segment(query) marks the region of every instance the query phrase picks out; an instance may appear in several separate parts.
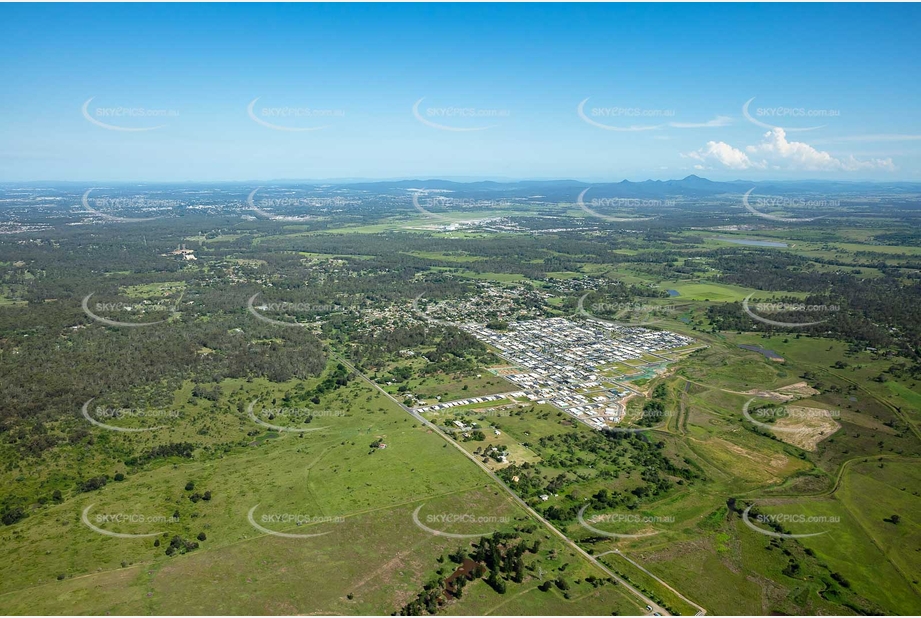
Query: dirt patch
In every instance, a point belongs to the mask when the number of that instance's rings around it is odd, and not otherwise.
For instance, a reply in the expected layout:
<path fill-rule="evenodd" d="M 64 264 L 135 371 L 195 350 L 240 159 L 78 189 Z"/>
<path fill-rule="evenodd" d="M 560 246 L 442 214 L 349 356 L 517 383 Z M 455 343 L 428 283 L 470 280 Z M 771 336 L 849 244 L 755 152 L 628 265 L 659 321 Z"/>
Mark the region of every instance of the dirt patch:
<path fill-rule="evenodd" d="M 812 408 L 793 406 L 786 406 L 787 416 L 777 419 L 773 426 L 777 431 L 773 432 L 779 440 L 809 451 L 817 450 L 818 443 L 836 432 L 841 426 L 833 417 L 830 411 L 820 408 Z"/>
<path fill-rule="evenodd" d="M 801 382 L 770 390 L 766 390 L 752 389 L 743 393 L 754 396 L 783 402 L 810 397 L 819 394 L 819 391 L 811 387 L 805 382 Z"/>
<path fill-rule="evenodd" d="M 792 396 L 801 398 L 810 397 L 819 394 L 819 391 L 811 387 L 805 382 L 801 382 L 778 388 L 776 391 L 786 396 Z"/>

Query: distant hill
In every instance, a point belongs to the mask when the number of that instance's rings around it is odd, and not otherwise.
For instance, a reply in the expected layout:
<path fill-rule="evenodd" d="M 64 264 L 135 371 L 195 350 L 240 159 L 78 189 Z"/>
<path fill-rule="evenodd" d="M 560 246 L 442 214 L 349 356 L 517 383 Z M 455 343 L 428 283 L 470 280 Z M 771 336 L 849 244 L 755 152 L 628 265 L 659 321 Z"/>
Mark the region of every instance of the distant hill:
<path fill-rule="evenodd" d="M 650 180 L 635 182 L 626 180 L 609 183 L 590 183 L 574 180 L 546 180 L 461 182 L 437 179 L 421 179 L 344 183 L 328 183 L 354 190 L 382 193 L 402 193 L 411 189 L 450 192 L 467 196 L 489 195 L 521 198 L 539 195 L 552 200 L 572 200 L 585 189 L 590 189 L 586 199 L 593 197 L 659 198 L 737 196 L 753 188 L 761 195 L 874 194 L 892 194 L 921 193 L 921 183 L 908 183 L 854 182 L 813 180 L 807 181 L 713 181 L 693 174 L 678 180 Z"/>

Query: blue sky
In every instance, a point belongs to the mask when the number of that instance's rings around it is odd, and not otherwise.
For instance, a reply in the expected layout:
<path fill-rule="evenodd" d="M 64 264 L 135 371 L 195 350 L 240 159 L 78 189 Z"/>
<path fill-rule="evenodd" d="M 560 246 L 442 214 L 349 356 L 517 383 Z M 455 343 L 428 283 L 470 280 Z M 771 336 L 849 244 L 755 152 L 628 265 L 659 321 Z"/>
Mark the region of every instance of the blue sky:
<path fill-rule="evenodd" d="M 284 5 L 4 5 L 0 5 L 3 95 L 0 122 L 0 180 L 191 181 L 350 178 L 576 178 L 590 181 L 682 177 L 692 173 L 716 179 L 817 178 L 921 181 L 921 122 L 918 111 L 921 7 L 910 5 Z"/>

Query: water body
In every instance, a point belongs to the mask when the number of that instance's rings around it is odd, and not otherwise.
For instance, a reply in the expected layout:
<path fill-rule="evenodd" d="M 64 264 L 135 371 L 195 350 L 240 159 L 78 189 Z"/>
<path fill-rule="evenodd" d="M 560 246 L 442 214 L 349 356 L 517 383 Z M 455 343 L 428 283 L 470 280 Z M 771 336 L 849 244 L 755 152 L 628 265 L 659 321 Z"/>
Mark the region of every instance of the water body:
<path fill-rule="evenodd" d="M 668 296 L 675 297 L 680 296 L 680 294 L 677 290 L 669 289 L 665 291 L 670 295 Z"/>
<path fill-rule="evenodd" d="M 785 248 L 789 246 L 785 242 L 760 240 L 744 238 L 714 237 L 717 240 L 730 243 L 749 246 Z"/>
<path fill-rule="evenodd" d="M 759 346 L 749 345 L 740 344 L 739 347 L 747 350 L 759 353 L 772 360 L 776 360 L 781 361 L 785 359 L 773 351 L 765 349 Z"/>

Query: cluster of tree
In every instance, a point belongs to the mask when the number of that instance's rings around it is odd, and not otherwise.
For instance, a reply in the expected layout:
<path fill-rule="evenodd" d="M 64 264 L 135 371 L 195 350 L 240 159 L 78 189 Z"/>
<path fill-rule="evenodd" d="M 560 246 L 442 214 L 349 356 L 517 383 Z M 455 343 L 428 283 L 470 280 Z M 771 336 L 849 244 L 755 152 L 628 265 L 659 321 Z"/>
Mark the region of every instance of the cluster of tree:
<path fill-rule="evenodd" d="M 498 471 L 498 475 L 521 496 L 537 507 L 543 502 L 537 497 L 542 494 L 557 495 L 561 497 L 543 511 L 548 519 L 561 522 L 571 522 L 584 504 L 583 500 L 567 495 L 567 489 L 581 482 L 583 478 L 574 472 L 578 469 L 593 466 L 599 478 L 619 479 L 620 474 L 635 469 L 641 470 L 640 478 L 630 481 L 636 485 L 625 492 L 604 490 L 595 495 L 595 508 L 615 507 L 636 508 L 641 501 L 658 497 L 670 491 L 675 483 L 681 484 L 703 478 L 703 473 L 686 458 L 682 464 L 674 462 L 664 453 L 664 442 L 652 443 L 640 433 L 606 431 L 583 433 L 567 433 L 542 437 L 534 448 L 549 466 L 564 470 L 551 478 L 541 476 L 538 469 L 526 462 L 520 465 L 513 464 Z"/>
<path fill-rule="evenodd" d="M 666 414 L 667 390 L 665 384 L 661 382 L 653 391 L 650 400 L 646 401 L 643 407 L 643 416 L 639 419 L 638 424 L 645 427 L 650 427 L 661 423 Z"/>
<path fill-rule="evenodd" d="M 778 298 L 777 302 L 793 305 L 820 305 L 839 308 L 835 311 L 816 312 L 793 310 L 763 316 L 776 321 L 799 323 L 822 321 L 816 325 L 798 329 L 801 333 L 816 336 L 830 336 L 865 347 L 894 348 L 913 361 L 913 375 L 921 375 L 921 280 L 905 281 L 905 269 L 913 266 L 904 263 L 901 268 L 890 267 L 886 262 L 865 264 L 882 272 L 880 277 L 861 277 L 859 272 L 845 272 L 843 267 L 854 264 L 812 257 L 807 258 L 793 254 L 761 251 L 732 251 L 713 258 L 713 266 L 722 272 L 719 281 L 765 291 L 807 292 L 806 298 Z M 719 303 L 708 307 L 708 316 L 717 330 L 788 332 L 784 329 L 754 320 L 743 311 L 740 303 L 726 304 Z M 811 262 L 842 266 L 838 272 L 814 269 Z M 892 254 L 881 257 L 891 260 Z"/>
<path fill-rule="evenodd" d="M 489 572 L 486 581 L 492 588 L 501 594 L 506 592 L 505 578 L 520 584 L 523 580 L 525 567 L 522 555 L 527 551 L 535 554 L 539 549 L 539 541 L 535 541 L 536 545 L 528 546 L 523 540 L 512 545 L 512 541 L 519 539 L 519 535 L 513 532 L 503 533 L 497 531 L 488 537 L 484 537 L 477 543 L 471 556 L 473 560 L 484 565 Z"/>
<path fill-rule="evenodd" d="M 135 466 L 152 461 L 171 457 L 192 458 L 195 448 L 194 444 L 186 442 L 181 442 L 177 443 L 166 443 L 152 448 L 135 457 L 128 458 L 125 463 L 130 466 Z"/>
<path fill-rule="evenodd" d="M 414 615 L 435 614 L 446 601 L 448 595 L 455 598 L 461 598 L 466 581 L 481 578 L 498 593 L 503 594 L 507 591 L 507 580 L 519 583 L 523 582 L 525 567 L 523 557 L 525 553 L 537 553 L 540 548 L 540 540 L 535 540 L 531 545 L 520 539 L 519 532 L 502 533 L 497 531 L 490 536 L 481 538 L 469 553 L 467 548 L 461 547 L 447 555 L 451 562 L 462 565 L 468 557 L 476 563 L 473 568 L 461 568 L 449 578 L 437 577 L 424 585 L 423 589 L 415 598 L 400 609 L 398 615 Z"/>
<path fill-rule="evenodd" d="M 185 539 L 178 535 L 176 535 L 171 540 L 169 545 L 165 551 L 166 556 L 171 556 L 177 554 L 184 554 L 199 548 L 199 543 L 195 541 L 190 541 Z M 199 537 L 203 541 L 205 536 L 204 533 L 200 533 Z"/>

